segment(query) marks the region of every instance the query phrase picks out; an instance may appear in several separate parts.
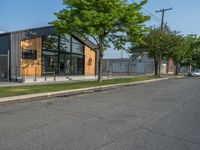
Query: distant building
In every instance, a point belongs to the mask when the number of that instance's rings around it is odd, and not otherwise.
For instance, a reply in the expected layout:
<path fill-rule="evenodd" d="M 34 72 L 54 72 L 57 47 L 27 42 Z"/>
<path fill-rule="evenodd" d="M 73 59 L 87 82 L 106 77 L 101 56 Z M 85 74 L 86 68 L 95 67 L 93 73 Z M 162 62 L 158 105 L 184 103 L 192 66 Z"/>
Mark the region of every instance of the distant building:
<path fill-rule="evenodd" d="M 167 73 L 170 74 L 174 74 L 175 70 L 175 68 L 173 60 L 171 58 L 168 60 L 167 67 Z"/>
<path fill-rule="evenodd" d="M 154 60 L 152 58 L 148 57 L 148 53 L 144 53 L 144 54 L 140 56 L 135 59 L 129 58 L 121 58 L 113 59 L 104 59 L 103 66 L 103 74 L 106 75 L 128 75 L 147 74 L 154 74 L 155 68 Z M 167 61 L 162 61 L 161 68 L 161 74 L 174 74 L 175 70 L 175 67 L 172 59 L 171 58 Z M 181 72 L 183 70 L 182 68 Z"/>
<path fill-rule="evenodd" d="M 136 59 L 135 60 L 131 58 L 108 59 L 104 59 L 103 64 L 103 74 L 106 75 L 129 75 L 146 74 L 153 74 L 154 72 L 154 60 L 148 57 L 147 53 L 145 53 Z"/>

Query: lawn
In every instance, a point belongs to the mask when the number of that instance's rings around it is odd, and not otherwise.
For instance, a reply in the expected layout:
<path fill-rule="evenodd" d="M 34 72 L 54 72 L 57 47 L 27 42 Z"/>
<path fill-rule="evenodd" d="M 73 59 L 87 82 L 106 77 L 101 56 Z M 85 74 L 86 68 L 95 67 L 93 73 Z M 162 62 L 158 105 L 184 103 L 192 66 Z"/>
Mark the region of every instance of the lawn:
<path fill-rule="evenodd" d="M 4 97 L 21 95 L 30 94 L 40 93 L 49 92 L 61 91 L 64 90 L 77 89 L 90 87 L 94 87 L 104 85 L 109 85 L 113 84 L 126 83 L 140 81 L 148 80 L 156 78 L 153 76 L 142 76 L 140 77 L 121 78 L 107 80 L 103 80 L 102 84 L 101 84 L 96 81 L 84 81 L 78 82 L 60 83 L 49 84 L 37 85 L 28 85 L 12 87 L 1 87 L 0 90 L 0 97 Z"/>

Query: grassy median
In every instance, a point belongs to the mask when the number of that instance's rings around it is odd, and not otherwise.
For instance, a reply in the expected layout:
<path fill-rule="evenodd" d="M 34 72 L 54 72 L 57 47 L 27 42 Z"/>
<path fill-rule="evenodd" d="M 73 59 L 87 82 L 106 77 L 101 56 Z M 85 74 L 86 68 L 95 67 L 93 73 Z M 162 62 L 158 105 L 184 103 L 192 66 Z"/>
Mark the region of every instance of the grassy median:
<path fill-rule="evenodd" d="M 52 92 L 65 90 L 76 89 L 84 88 L 93 87 L 104 85 L 109 85 L 113 84 L 126 83 L 140 81 L 148 80 L 156 78 L 153 76 L 141 76 L 139 77 L 121 78 L 107 80 L 103 80 L 102 84 L 101 84 L 96 81 L 87 81 L 62 83 L 45 84 L 39 85 L 29 85 L 10 87 L 0 87 L 0 97 L 4 97 L 21 95 L 30 94 L 43 93 L 48 92 Z"/>

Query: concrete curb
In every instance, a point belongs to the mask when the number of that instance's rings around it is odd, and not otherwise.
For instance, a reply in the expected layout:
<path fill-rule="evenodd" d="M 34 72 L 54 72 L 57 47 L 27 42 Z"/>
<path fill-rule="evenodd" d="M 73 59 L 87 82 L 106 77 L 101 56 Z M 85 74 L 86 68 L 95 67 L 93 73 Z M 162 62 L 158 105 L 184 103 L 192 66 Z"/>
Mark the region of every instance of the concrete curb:
<path fill-rule="evenodd" d="M 141 84 L 154 82 L 159 81 L 167 80 L 172 79 L 183 78 L 183 76 L 178 76 L 180 77 L 170 77 L 158 79 L 154 79 L 142 81 L 139 81 L 127 83 L 116 84 L 100 86 L 92 87 L 88 88 L 74 89 L 70 90 L 66 90 L 54 92 L 50 92 L 34 94 L 22 95 L 18 96 L 6 97 L 0 98 L 0 103 L 10 102 L 20 100 L 27 100 L 39 98 L 52 97 L 54 96 L 71 95 L 85 93 L 94 92 L 100 90 L 105 90 L 119 87 L 135 85 Z"/>

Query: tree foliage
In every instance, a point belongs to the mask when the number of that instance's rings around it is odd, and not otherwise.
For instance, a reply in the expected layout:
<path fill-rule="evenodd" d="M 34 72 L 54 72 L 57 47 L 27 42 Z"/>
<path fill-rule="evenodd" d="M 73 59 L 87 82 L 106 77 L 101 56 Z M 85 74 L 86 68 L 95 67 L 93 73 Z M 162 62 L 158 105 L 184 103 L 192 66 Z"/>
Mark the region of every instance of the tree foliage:
<path fill-rule="evenodd" d="M 134 55 L 137 54 L 141 54 L 144 52 L 148 52 L 149 57 L 153 58 L 154 59 L 155 67 L 155 76 L 159 76 L 159 58 L 161 55 L 162 53 L 162 59 L 164 56 L 163 54 L 166 54 L 167 51 L 170 46 L 171 43 L 170 38 L 170 32 L 168 27 L 166 25 L 165 28 L 164 33 L 163 31 L 162 33 L 160 28 L 149 28 L 149 33 L 145 35 L 144 40 L 143 38 L 144 43 L 139 44 L 139 45 L 132 42 L 130 49 L 129 47 L 129 52 Z"/>
<path fill-rule="evenodd" d="M 187 61 L 187 64 L 189 64 L 193 66 L 193 68 L 200 68 L 200 37 L 198 37 L 195 35 L 189 35 L 185 37 L 188 42 L 189 46 L 188 52 L 190 57 L 189 58 Z"/>
<path fill-rule="evenodd" d="M 199 40 L 195 40 L 190 37 L 185 37 L 178 32 L 176 31 L 172 31 L 166 26 L 164 31 L 162 33 L 160 29 L 161 28 L 150 28 L 150 32 L 144 37 L 145 44 L 135 45 L 133 42 L 129 52 L 134 55 L 143 53 L 144 51 L 148 52 L 149 56 L 153 58 L 154 58 L 155 66 L 155 75 L 158 76 L 159 72 L 159 56 L 163 56 L 162 57 L 163 60 L 167 60 L 170 58 L 172 59 L 176 67 L 175 68 L 175 74 L 179 73 L 178 72 L 178 68 L 183 64 L 189 64 L 194 63 L 194 55 L 194 51 L 199 51 L 196 49 L 199 49 L 200 43 L 196 42 Z"/>
<path fill-rule="evenodd" d="M 144 23 L 146 21 L 150 18 L 142 14 L 140 11 L 142 7 L 148 0 L 143 0 L 139 3 L 135 3 L 129 4 L 127 0 L 64 0 L 64 5 L 67 7 L 56 14 L 57 18 L 53 23 L 56 27 L 58 32 L 61 33 L 74 34 L 80 36 L 84 38 L 91 38 L 95 41 L 99 48 L 99 63 L 98 80 L 101 81 L 102 79 L 102 65 L 103 53 L 109 45 L 110 42 L 115 45 L 115 49 L 119 49 L 123 48 L 126 43 L 131 40 L 135 43 L 142 43 L 143 36 L 146 30 Z"/>
<path fill-rule="evenodd" d="M 186 38 L 181 35 L 177 32 L 171 32 L 170 35 L 170 46 L 166 54 L 168 59 L 171 58 L 172 58 L 173 62 L 175 66 L 175 73 L 177 76 L 178 72 L 179 67 L 180 69 L 181 64 L 186 64 L 188 60 L 189 60 L 191 55 L 190 56 L 189 49 L 189 44 Z"/>

